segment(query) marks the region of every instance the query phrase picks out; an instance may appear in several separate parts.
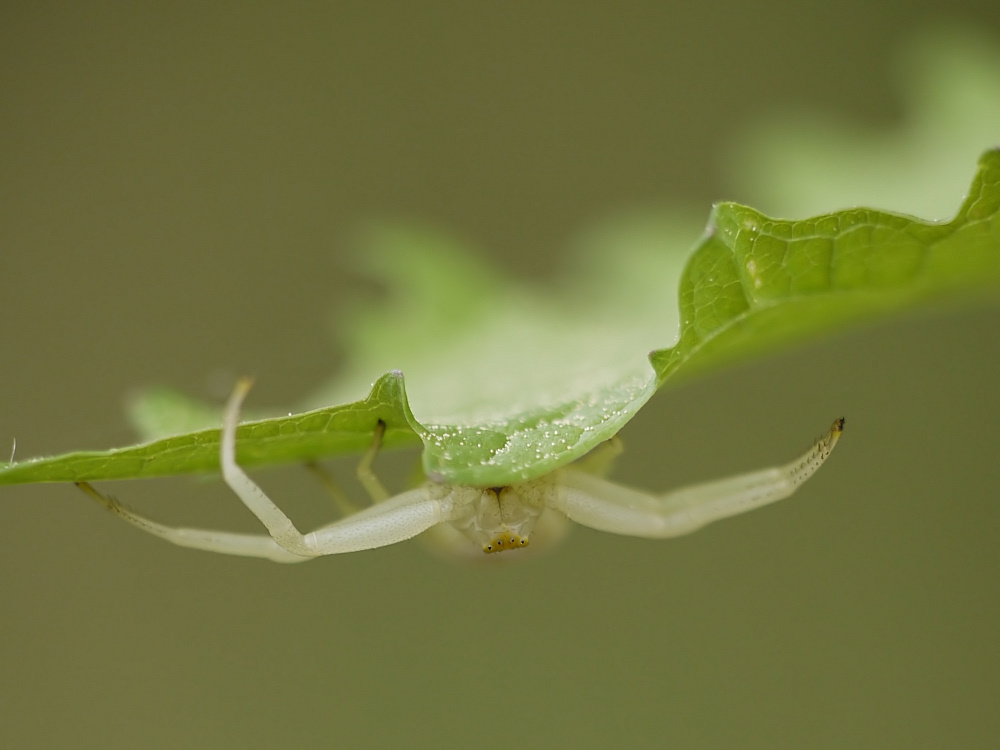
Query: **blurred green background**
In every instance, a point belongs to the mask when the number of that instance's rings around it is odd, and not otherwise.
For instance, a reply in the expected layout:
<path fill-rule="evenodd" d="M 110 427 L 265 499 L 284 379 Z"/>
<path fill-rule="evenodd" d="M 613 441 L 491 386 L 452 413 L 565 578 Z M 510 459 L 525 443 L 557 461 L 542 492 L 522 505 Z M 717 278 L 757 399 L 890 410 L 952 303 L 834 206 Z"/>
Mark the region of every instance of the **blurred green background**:
<path fill-rule="evenodd" d="M 290 567 L 181 550 L 116 521 L 67 485 L 3 488 L 0 557 L 0 742 L 6 747 L 133 747 L 464 746 L 513 743 L 528 747 L 995 747 L 1000 728 L 998 395 L 998 307 L 974 304 L 924 311 L 816 343 L 661 393 L 622 434 L 627 446 L 614 477 L 656 490 L 788 460 L 841 413 L 849 419 L 845 438 L 831 462 L 795 499 L 671 542 L 648 542 L 578 529 L 556 553 L 525 564 L 466 568 L 440 562 L 414 543 Z M 163 382 L 206 398 L 222 398 L 238 373 L 256 375 L 256 403 L 292 403 L 323 382 L 337 366 L 337 300 L 360 284 L 349 268 L 357 230 L 382 217 L 418 219 L 456 232 L 517 275 L 556 283 L 573 238 L 595 221 L 635 207 L 669 206 L 694 217 L 693 241 L 712 201 L 773 196 L 732 171 L 748 128 L 787 109 L 825 113 L 844 131 L 900 128 L 906 113 L 897 80 L 899 52 L 915 34 L 963 23 L 1000 38 L 995 2 L 852 2 L 835 5 L 464 3 L 6 4 L 0 11 L 0 302 L 4 317 L 0 377 L 0 444 L 16 437 L 18 458 L 129 443 L 123 397 L 140 386 Z M 254 530 L 254 520 L 218 482 L 184 479 L 111 486 L 121 498 L 167 522 Z M 301 469 L 264 473 L 263 485 L 306 526 L 330 517 L 329 503 Z M 396 454 L 380 460 L 388 484 L 399 487 L 415 457 Z M 965 185 L 974 171 L 974 157 L 956 167 Z"/>

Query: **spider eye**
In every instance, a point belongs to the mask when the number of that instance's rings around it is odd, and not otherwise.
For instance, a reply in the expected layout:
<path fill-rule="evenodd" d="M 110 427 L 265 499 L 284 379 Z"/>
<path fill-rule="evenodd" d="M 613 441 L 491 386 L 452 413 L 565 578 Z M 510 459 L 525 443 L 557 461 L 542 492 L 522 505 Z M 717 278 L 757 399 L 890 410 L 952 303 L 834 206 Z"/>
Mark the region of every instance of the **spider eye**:
<path fill-rule="evenodd" d="M 529 539 L 516 534 L 512 534 L 509 536 L 496 536 L 489 542 L 483 545 L 482 549 L 484 553 L 502 552 L 506 550 L 511 550 L 526 547 L 529 543 Z"/>

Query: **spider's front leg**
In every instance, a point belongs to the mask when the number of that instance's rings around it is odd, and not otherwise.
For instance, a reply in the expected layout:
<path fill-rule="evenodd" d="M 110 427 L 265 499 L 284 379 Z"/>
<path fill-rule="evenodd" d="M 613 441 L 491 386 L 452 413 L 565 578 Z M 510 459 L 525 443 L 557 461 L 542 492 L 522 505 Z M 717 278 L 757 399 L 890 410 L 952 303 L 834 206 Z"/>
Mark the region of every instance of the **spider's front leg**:
<path fill-rule="evenodd" d="M 241 381 L 230 399 L 225 412 L 220 443 L 220 457 L 225 481 L 270 532 L 269 536 L 167 526 L 129 509 L 110 496 L 103 494 L 85 482 L 76 483 L 86 494 L 132 525 L 180 546 L 227 554 L 269 559 L 278 562 L 300 562 L 323 555 L 351 552 L 379 547 L 406 540 L 445 520 L 451 520 L 459 513 L 468 511 L 468 507 L 456 508 L 452 488 L 430 484 L 390 498 L 361 512 L 303 535 L 291 521 L 243 471 L 236 462 L 236 436 L 240 406 L 250 386 L 250 381 Z M 373 457 L 378 444 L 378 436 L 369 457 Z"/>
<path fill-rule="evenodd" d="M 573 521 L 601 531 L 650 538 L 665 538 L 690 533 L 710 522 L 751 510 L 789 496 L 825 462 L 832 452 L 843 430 L 844 419 L 837 419 L 827 434 L 808 452 L 786 465 L 753 472 L 709 483 L 687 487 L 660 496 L 656 496 L 621 486 L 571 468 L 557 471 L 548 505 L 562 512 Z"/>
<path fill-rule="evenodd" d="M 100 492 L 86 482 L 78 482 L 77 486 L 86 494 L 123 520 L 140 529 L 179 546 L 224 554 L 267 559 L 276 562 L 288 563 L 303 562 L 313 558 L 292 553 L 280 546 L 270 536 L 237 533 L 205 529 L 174 527 L 159 523 L 124 506 L 113 497 Z"/>
<path fill-rule="evenodd" d="M 450 519 L 451 505 L 447 488 L 427 485 L 385 500 L 363 511 L 304 535 L 293 524 L 236 462 L 236 436 L 240 407 L 251 385 L 249 378 L 239 381 L 228 403 L 224 414 L 220 453 L 223 478 L 229 486 L 262 523 L 276 543 L 291 553 L 308 557 L 357 551 L 389 545 L 408 539 L 439 523 Z M 363 461 L 363 471 L 370 471 L 370 464 L 378 449 L 384 424 L 380 423 L 373 446 Z"/>

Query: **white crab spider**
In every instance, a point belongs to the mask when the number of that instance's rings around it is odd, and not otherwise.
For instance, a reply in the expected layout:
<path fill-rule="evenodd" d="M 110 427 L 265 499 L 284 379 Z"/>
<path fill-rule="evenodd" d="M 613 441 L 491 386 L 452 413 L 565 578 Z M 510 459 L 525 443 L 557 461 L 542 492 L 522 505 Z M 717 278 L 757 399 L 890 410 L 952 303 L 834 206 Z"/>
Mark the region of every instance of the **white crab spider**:
<path fill-rule="evenodd" d="M 415 489 L 390 497 L 370 469 L 379 445 L 381 430 L 376 431 L 376 441 L 357 469 L 359 479 L 374 501 L 372 506 L 304 535 L 235 462 L 236 432 L 241 404 L 251 385 L 247 379 L 237 385 L 224 413 L 220 452 L 223 479 L 268 530 L 270 536 L 164 526 L 134 512 L 84 482 L 77 483 L 87 494 L 133 525 L 181 546 L 228 554 L 264 558 L 279 562 L 302 562 L 319 556 L 367 550 L 404 541 L 431 529 L 451 534 L 447 543 L 453 551 L 496 552 L 526 547 L 537 525 L 557 537 L 560 521 L 570 520 L 601 531 L 648 538 L 664 538 L 687 534 L 710 522 L 757 508 L 789 496 L 827 460 L 841 435 L 845 420 L 837 419 L 828 433 L 807 452 L 789 464 L 681 489 L 659 496 L 620 486 L 568 465 L 536 480 L 503 487 L 480 487 L 427 482 Z M 465 543 L 456 545 L 456 536 Z"/>

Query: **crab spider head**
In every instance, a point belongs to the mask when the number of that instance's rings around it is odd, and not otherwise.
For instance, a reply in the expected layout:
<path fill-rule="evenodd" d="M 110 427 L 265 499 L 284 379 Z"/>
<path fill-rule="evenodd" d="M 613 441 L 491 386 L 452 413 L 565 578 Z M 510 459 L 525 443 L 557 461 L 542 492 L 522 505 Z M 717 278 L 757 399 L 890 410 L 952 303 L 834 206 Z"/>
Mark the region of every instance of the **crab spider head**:
<path fill-rule="evenodd" d="M 542 506 L 536 502 L 530 487 L 519 484 L 516 488 L 511 486 L 486 488 L 464 487 L 452 487 L 452 497 L 464 510 L 451 519 L 451 525 L 484 552 L 488 554 L 527 547 L 529 543 L 535 523 L 542 511 Z"/>
<path fill-rule="evenodd" d="M 486 554 L 522 548 L 528 545 L 531 533 L 540 510 L 527 503 L 513 487 L 484 488 L 479 499 L 476 515 L 470 530 Z"/>
<path fill-rule="evenodd" d="M 564 514 L 547 510 L 547 506 L 555 489 L 548 477 L 514 485 L 483 488 L 466 485 L 436 485 L 437 494 L 450 508 L 448 522 L 428 528 L 420 537 L 430 551 L 448 559 L 474 563 L 510 562 L 527 559 L 554 547 L 566 534 L 570 525 Z M 521 549 L 521 554 L 498 556 L 492 553 Z"/>

